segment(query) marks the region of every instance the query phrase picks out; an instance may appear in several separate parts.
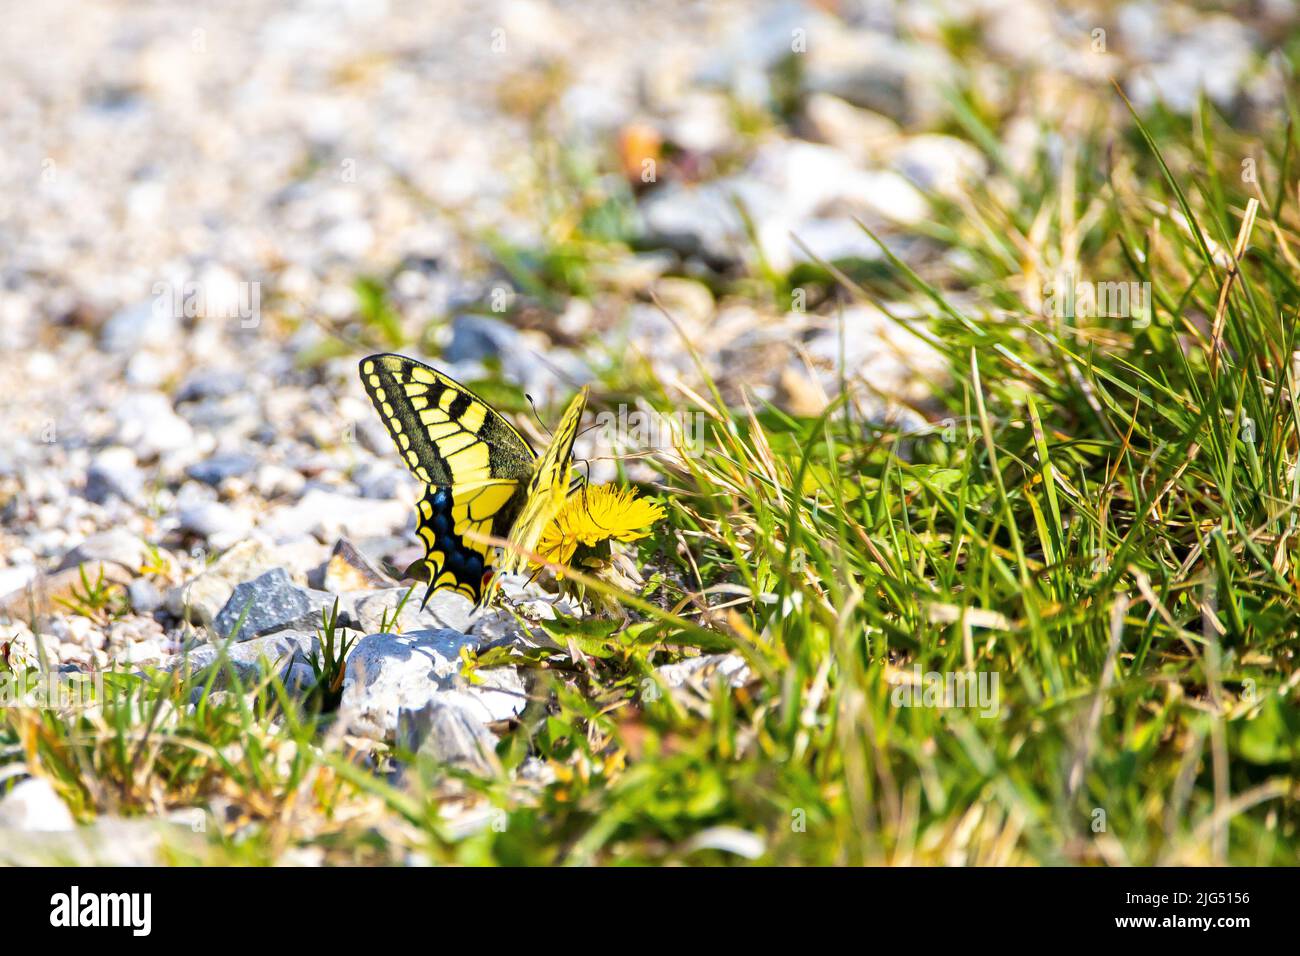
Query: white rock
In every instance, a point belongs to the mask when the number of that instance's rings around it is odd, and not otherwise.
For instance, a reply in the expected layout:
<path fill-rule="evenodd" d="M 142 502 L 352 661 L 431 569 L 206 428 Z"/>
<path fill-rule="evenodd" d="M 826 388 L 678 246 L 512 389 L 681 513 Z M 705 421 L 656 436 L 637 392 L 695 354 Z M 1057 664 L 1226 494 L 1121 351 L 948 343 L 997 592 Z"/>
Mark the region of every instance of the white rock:
<path fill-rule="evenodd" d="M 37 571 L 35 565 L 21 565 L 17 567 L 0 569 L 0 599 L 23 588 L 36 577 Z"/>
<path fill-rule="evenodd" d="M 670 688 L 678 688 L 697 681 L 706 686 L 716 679 L 722 679 L 731 687 L 742 687 L 750 678 L 751 672 L 743 657 L 737 653 L 707 655 L 688 659 L 656 668 L 656 672 Z"/>
<path fill-rule="evenodd" d="M 472 685 L 460 676 L 460 648 L 478 648 L 477 639 L 450 629 L 412 631 L 403 635 L 371 634 L 359 640 L 348 659 L 340 713 L 345 715 L 353 734 L 387 740 L 394 740 L 399 710 L 418 710 L 434 700 L 461 706 L 480 723 L 507 719 L 521 712 L 526 703 L 523 684 L 514 668 L 500 668 L 476 673 L 484 684 Z"/>
<path fill-rule="evenodd" d="M 158 661 L 164 657 L 164 652 L 160 642 L 153 640 L 144 640 L 127 645 L 125 652 L 125 659 L 129 662 L 134 664 Z"/>
<path fill-rule="evenodd" d="M 234 507 L 215 501 L 191 503 L 180 508 L 179 518 L 181 528 L 192 532 L 204 538 L 216 549 L 229 548 L 248 536 L 254 524 L 248 514 Z"/>
<path fill-rule="evenodd" d="M 180 450 L 192 444 L 194 439 L 193 431 L 188 423 L 174 412 L 170 400 L 160 392 L 140 391 L 129 394 L 119 401 L 114 410 L 118 423 L 116 443 L 133 448 L 141 458 L 148 459 L 168 451 Z"/>
<path fill-rule="evenodd" d="M 30 832 L 53 832 L 74 830 L 75 822 L 69 810 L 48 782 L 41 778 L 32 778 L 19 782 L 0 803 L 0 828 L 9 828 Z"/>

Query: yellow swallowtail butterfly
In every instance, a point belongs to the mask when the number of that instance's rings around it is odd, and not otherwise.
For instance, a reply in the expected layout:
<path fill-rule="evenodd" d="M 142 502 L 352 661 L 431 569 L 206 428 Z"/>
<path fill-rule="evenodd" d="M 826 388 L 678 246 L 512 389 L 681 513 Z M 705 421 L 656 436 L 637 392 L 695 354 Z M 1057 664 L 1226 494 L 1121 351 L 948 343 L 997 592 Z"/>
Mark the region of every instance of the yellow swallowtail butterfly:
<path fill-rule="evenodd" d="M 586 386 L 571 400 L 548 447 L 539 458 L 517 429 L 471 390 L 429 366 L 397 354 L 374 354 L 359 362 L 361 381 L 410 470 L 426 486 L 417 505 L 417 532 L 427 552 L 422 562 L 430 581 L 421 607 L 436 590 L 453 589 L 480 605 L 492 592 L 494 546 L 469 536 L 470 532 L 505 539 L 520 550 L 505 549 L 498 566 L 504 571 L 522 571 L 548 523 L 566 499 L 570 487 L 571 455 L 588 392 Z"/>

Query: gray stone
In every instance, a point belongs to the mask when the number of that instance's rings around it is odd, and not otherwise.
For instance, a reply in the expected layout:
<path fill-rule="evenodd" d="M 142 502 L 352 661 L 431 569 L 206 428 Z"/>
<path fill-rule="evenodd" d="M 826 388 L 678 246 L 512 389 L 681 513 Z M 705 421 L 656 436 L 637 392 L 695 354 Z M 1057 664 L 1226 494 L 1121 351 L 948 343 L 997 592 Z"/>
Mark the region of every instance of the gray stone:
<path fill-rule="evenodd" d="M 396 738 L 398 746 L 413 754 L 462 768 L 483 776 L 490 776 L 499 766 L 494 750 L 497 740 L 475 715 L 457 703 L 435 698 L 417 709 L 402 709 L 398 712 Z"/>
<path fill-rule="evenodd" d="M 526 704 L 525 690 L 517 672 L 511 667 L 478 672 L 476 676 L 482 683 L 472 684 L 460 675 L 459 649 L 479 647 L 474 637 L 449 629 L 415 631 L 403 634 L 369 634 L 357 643 L 348 660 L 340 710 L 353 734 L 391 741 L 395 739 L 399 710 L 418 710 L 435 699 L 462 707 L 473 720 L 483 723 L 515 717 Z"/>
<path fill-rule="evenodd" d="M 1213 15 L 1197 21 L 1193 28 L 1169 42 L 1156 60 L 1134 74 L 1130 85 L 1133 100 L 1141 108 L 1160 100 L 1175 111 L 1184 114 L 1194 112 L 1201 92 L 1220 106 L 1229 107 L 1237 96 L 1256 59 L 1248 28 L 1228 15 Z"/>
<path fill-rule="evenodd" d="M 808 338 L 804 344 L 805 354 L 811 359 L 825 389 L 832 393 L 837 392 L 842 370 L 850 378 L 870 382 L 874 392 L 894 398 L 920 399 L 930 387 L 927 383 L 941 381 L 947 373 L 948 364 L 933 348 L 874 305 L 855 305 L 843 309 L 834 321 Z M 901 310 L 890 310 L 901 319 L 907 314 Z M 841 321 L 843 325 L 842 335 L 838 326 Z"/>
<path fill-rule="evenodd" d="M 239 584 L 213 622 L 212 629 L 223 638 L 231 637 L 242 615 L 244 619 L 238 630 L 237 640 L 247 640 L 287 629 L 315 627 L 321 623 L 321 611 L 333 607 L 335 595 L 300 587 L 295 585 L 284 568 L 274 568 L 252 580 Z M 353 620 L 350 610 L 340 601 L 340 622 Z"/>
<path fill-rule="evenodd" d="M 834 95 L 854 105 L 878 112 L 908 125 L 919 126 L 934 123 L 946 108 L 941 90 L 953 78 L 955 67 L 950 57 L 939 46 L 913 44 L 883 33 L 839 30 L 826 33 L 810 44 L 803 61 L 805 85 L 809 91 Z"/>
<path fill-rule="evenodd" d="M 213 486 L 219 485 L 226 478 L 243 476 L 251 472 L 256 465 L 256 461 L 249 455 L 238 453 L 232 453 L 211 456 L 186 468 L 186 474 L 191 478 Z"/>
<path fill-rule="evenodd" d="M 295 659 L 280 675 L 281 681 L 288 692 L 292 694 L 304 695 L 313 689 L 317 683 L 316 673 L 309 664 Z"/>
<path fill-rule="evenodd" d="M 187 618 L 195 623 L 208 626 L 230 598 L 236 585 L 254 578 L 278 564 L 277 555 L 263 543 L 255 539 L 249 539 L 230 548 L 202 573 L 187 582 L 168 591 L 165 602 L 167 610 L 177 618 Z"/>
<path fill-rule="evenodd" d="M 840 219 L 850 226 L 855 215 L 867 220 L 911 224 L 923 219 L 929 210 L 926 201 L 908 181 L 896 172 L 861 169 L 845 154 L 828 146 L 805 142 L 777 141 L 763 145 L 743 172 L 696 186 L 671 182 L 653 193 L 640 205 L 649 242 L 667 245 L 689 255 L 697 255 L 714 267 L 742 261 L 751 254 L 753 240 L 740 208 L 744 209 L 753 227 L 753 236 L 772 268 L 786 272 L 802 254 L 789 234 L 810 219 Z"/>
<path fill-rule="evenodd" d="M 114 446 L 97 453 L 87 470 L 84 497 L 102 505 L 115 496 L 129 503 L 138 504 L 142 500 L 145 483 L 145 474 L 137 465 L 135 454 L 128 448 Z"/>
<path fill-rule="evenodd" d="M 501 320 L 475 314 L 456 316 L 452 324 L 452 339 L 444 353 L 445 361 L 455 364 L 481 362 L 486 359 L 500 360 L 503 377 L 518 383 L 523 390 L 540 402 L 549 401 L 561 394 L 572 392 L 574 387 L 592 379 L 593 374 L 580 357 L 566 350 L 553 348 L 545 337 L 535 332 L 518 330 Z"/>
<path fill-rule="evenodd" d="M 411 493 L 411 498 L 418 497 L 414 492 L 418 485 L 417 481 L 406 468 L 397 466 L 381 461 L 365 463 L 355 470 L 351 476 L 364 498 L 387 499 L 399 498 L 405 493 Z"/>
<path fill-rule="evenodd" d="M 454 317 L 451 328 L 452 338 L 442 355 L 449 362 L 481 361 L 511 353 L 521 347 L 522 333 L 502 320 L 475 314 L 464 314 Z"/>
<path fill-rule="evenodd" d="M 132 609 L 138 614 L 151 614 L 162 606 L 163 596 L 154 584 L 146 578 L 141 577 L 134 580 L 127 586 Z"/>
<path fill-rule="evenodd" d="M 177 403 L 187 402 L 210 398 L 222 398 L 240 391 L 246 387 L 246 378 L 241 372 L 232 370 L 198 370 L 187 377 L 178 390 L 176 396 Z"/>

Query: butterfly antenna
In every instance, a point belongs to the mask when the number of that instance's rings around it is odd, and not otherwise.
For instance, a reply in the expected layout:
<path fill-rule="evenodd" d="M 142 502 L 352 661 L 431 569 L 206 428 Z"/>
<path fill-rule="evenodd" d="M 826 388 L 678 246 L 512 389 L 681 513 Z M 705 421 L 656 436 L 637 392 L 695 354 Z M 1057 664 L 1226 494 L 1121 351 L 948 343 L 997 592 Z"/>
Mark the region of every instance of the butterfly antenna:
<path fill-rule="evenodd" d="M 549 436 L 553 436 L 551 429 L 545 423 L 538 412 L 535 402 L 531 395 L 525 392 L 525 397 L 529 404 L 538 423 L 547 434 Z"/>
<path fill-rule="evenodd" d="M 581 490 L 584 494 L 591 481 L 590 476 L 590 460 L 586 458 L 577 458 L 573 460 L 575 466 L 579 466 L 585 469 L 586 473 L 574 476 L 570 485 L 569 494 L 571 495 Z"/>

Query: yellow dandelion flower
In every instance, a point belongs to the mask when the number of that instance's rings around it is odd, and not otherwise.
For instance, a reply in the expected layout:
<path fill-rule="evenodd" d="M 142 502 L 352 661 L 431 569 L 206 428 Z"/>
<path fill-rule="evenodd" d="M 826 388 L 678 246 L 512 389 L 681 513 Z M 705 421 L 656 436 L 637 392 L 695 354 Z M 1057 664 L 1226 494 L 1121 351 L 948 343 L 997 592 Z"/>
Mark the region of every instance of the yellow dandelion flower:
<path fill-rule="evenodd" d="M 607 485 L 586 488 L 570 497 L 545 530 L 536 548 L 537 554 L 548 561 L 569 566 L 579 548 L 595 549 L 611 541 L 629 542 L 648 536 L 652 525 L 665 516 L 661 505 L 638 497 L 635 491 Z"/>

